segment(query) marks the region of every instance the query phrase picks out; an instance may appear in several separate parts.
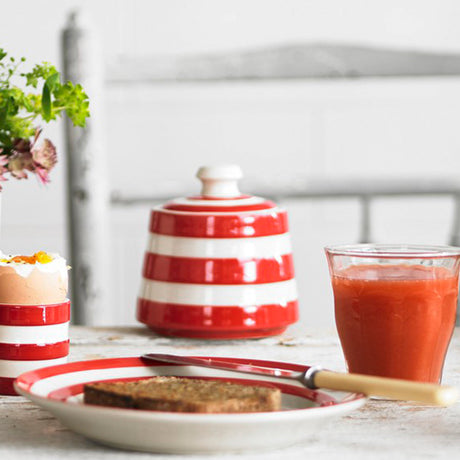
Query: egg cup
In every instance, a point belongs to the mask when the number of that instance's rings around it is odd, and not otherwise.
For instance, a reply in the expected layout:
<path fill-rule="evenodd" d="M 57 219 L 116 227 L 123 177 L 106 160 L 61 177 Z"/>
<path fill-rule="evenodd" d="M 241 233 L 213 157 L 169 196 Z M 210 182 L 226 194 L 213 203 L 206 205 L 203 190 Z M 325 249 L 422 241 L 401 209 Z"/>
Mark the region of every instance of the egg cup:
<path fill-rule="evenodd" d="M 69 335 L 68 331 L 70 319 L 70 302 L 67 298 L 64 302 L 49 304 L 29 305 L 7 304 L 0 304 L 0 395 L 17 395 L 13 387 L 13 382 L 18 375 L 34 369 L 65 363 L 69 352 Z"/>

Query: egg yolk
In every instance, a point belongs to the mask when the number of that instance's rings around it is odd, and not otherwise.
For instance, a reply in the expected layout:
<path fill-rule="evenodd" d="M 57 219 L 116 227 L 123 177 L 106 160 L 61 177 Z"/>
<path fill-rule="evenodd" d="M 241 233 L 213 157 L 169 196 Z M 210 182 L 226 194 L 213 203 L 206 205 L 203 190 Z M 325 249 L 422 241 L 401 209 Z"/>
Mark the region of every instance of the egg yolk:
<path fill-rule="evenodd" d="M 35 258 L 37 262 L 44 264 L 51 262 L 54 259 L 50 255 L 43 251 L 40 251 L 35 254 L 34 255 Z"/>
<path fill-rule="evenodd" d="M 32 264 L 39 263 L 43 264 L 50 263 L 53 259 L 53 257 L 43 251 L 40 251 L 31 256 L 26 256 L 22 255 L 13 257 L 9 259 L 0 259 L 1 262 L 5 263 L 9 263 L 13 262 L 15 263 Z"/>

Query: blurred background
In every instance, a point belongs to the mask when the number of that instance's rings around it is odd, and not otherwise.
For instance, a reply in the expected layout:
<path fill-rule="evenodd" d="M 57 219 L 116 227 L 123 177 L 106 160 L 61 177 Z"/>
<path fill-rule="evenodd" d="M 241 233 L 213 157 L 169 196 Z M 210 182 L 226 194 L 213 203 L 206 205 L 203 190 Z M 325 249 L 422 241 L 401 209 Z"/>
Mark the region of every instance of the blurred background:
<path fill-rule="evenodd" d="M 105 164 L 97 172 L 101 182 L 107 181 L 112 203 L 107 210 L 108 246 L 101 313 L 89 321 L 98 325 L 136 325 L 134 314 L 147 235 L 150 207 L 161 200 L 200 191 L 194 175 L 201 164 L 238 163 L 246 174 L 239 189 L 272 197 L 289 211 L 302 318 L 296 327 L 333 327 L 333 303 L 323 245 L 365 241 L 445 244 L 458 242 L 456 225 L 460 160 L 460 30 L 460 3 L 454 0 L 389 0 L 382 2 L 326 0 L 320 1 L 296 0 L 43 0 L 39 2 L 17 0 L 3 3 L 0 19 L 0 45 L 14 56 L 25 56 L 29 65 L 46 60 L 62 67 L 64 53 L 61 36 L 72 12 L 76 11 L 95 63 L 86 82 L 96 123 L 90 126 L 97 137 Z M 41 186 L 35 180 L 6 182 L 2 194 L 1 250 L 8 253 L 30 253 L 40 249 L 56 251 L 70 258 L 67 218 L 66 146 L 62 121 L 46 128 L 45 135 L 57 144 L 59 161 L 48 186 Z"/>

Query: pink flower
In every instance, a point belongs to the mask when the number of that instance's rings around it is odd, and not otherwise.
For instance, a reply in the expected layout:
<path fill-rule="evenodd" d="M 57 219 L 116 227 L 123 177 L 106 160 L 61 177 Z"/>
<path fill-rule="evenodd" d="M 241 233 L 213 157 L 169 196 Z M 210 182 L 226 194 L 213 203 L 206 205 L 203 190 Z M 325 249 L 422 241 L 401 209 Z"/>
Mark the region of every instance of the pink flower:
<path fill-rule="evenodd" d="M 35 172 L 35 167 L 32 155 L 30 151 L 17 151 L 9 158 L 8 165 L 8 170 L 12 175 L 14 177 L 18 179 L 24 179 L 28 177 L 26 171 Z"/>
<path fill-rule="evenodd" d="M 49 139 L 45 139 L 40 147 L 32 149 L 32 156 L 37 169 L 42 169 L 48 172 L 56 165 L 57 161 L 57 156 L 55 147 Z"/>
<path fill-rule="evenodd" d="M 21 153 L 26 153 L 31 151 L 31 146 L 32 148 L 31 142 L 27 139 L 23 139 L 19 138 L 14 140 L 13 145 L 13 151 Z"/>
<path fill-rule="evenodd" d="M 8 170 L 12 175 L 14 177 L 18 179 L 24 179 L 28 177 L 26 171 L 30 171 L 32 172 L 36 169 L 33 160 L 31 151 L 32 143 L 27 139 L 16 139 L 13 143 L 12 155 L 8 159 Z"/>
<path fill-rule="evenodd" d="M 0 148 L 0 182 L 7 181 L 7 178 L 3 175 L 8 172 L 8 168 L 6 167 L 8 164 L 9 160 L 7 155 L 3 155 L 1 154 L 3 150 L 4 149 Z M 0 184 L 0 191 L 2 190 L 2 186 Z"/>
<path fill-rule="evenodd" d="M 49 175 L 47 170 L 41 167 L 37 167 L 35 171 L 40 181 L 44 184 L 46 184 L 50 182 Z"/>
<path fill-rule="evenodd" d="M 49 172 L 54 167 L 57 162 L 56 148 L 49 139 L 45 139 L 40 147 L 35 146 L 42 130 L 37 129 L 33 140 L 23 139 L 16 139 L 13 143 L 10 155 L 1 155 L 3 149 L 0 149 L 0 181 L 8 180 L 2 175 L 8 172 L 14 177 L 18 179 L 24 179 L 28 177 L 27 171 L 36 173 L 41 182 L 45 184 L 49 182 Z"/>

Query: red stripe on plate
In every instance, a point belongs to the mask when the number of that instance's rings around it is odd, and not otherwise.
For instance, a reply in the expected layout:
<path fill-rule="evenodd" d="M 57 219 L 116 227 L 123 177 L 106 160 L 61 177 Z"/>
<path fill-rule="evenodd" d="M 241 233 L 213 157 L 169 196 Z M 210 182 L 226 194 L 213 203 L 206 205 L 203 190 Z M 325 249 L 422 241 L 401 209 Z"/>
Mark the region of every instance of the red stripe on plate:
<path fill-rule="evenodd" d="M 336 399 L 329 395 L 306 388 L 278 382 L 270 382 L 259 380 L 253 380 L 241 378 L 216 377 L 202 376 L 186 376 L 185 378 L 193 380 L 209 380 L 229 382 L 244 385 L 275 388 L 280 389 L 282 393 L 291 395 L 307 399 L 321 406 L 328 406 L 336 403 Z M 48 394 L 47 398 L 61 401 L 65 401 L 69 398 L 82 394 L 84 390 L 84 385 L 103 381 L 104 383 L 117 382 L 132 382 L 149 379 L 153 377 L 132 377 L 126 378 L 107 379 L 91 381 L 68 386 L 53 391 Z M 181 377 L 176 375 L 176 377 Z"/>
<path fill-rule="evenodd" d="M 0 395 L 18 396 L 15 390 L 14 389 L 13 384 L 15 379 L 14 378 L 4 377 L 0 377 Z"/>
<path fill-rule="evenodd" d="M 252 284 L 269 283 L 289 280 L 294 278 L 294 270 L 292 254 L 287 254 L 276 258 L 264 259 L 223 259 L 174 257 L 150 253 L 146 253 L 144 260 L 143 275 L 146 279 L 171 282 L 207 284 Z"/>
<path fill-rule="evenodd" d="M 198 306 L 156 302 L 140 298 L 137 305 L 137 319 L 150 327 L 155 328 L 188 331 L 202 331 L 206 334 L 219 333 L 223 331 L 234 331 L 249 332 L 253 330 L 276 328 L 284 328 L 298 320 L 298 304 L 295 300 L 283 305 L 276 304 L 253 306 Z"/>
<path fill-rule="evenodd" d="M 20 375 L 16 380 L 17 385 L 21 387 L 24 391 L 29 391 L 31 386 L 36 382 L 42 379 L 59 375 L 77 372 L 104 369 L 131 367 L 172 366 L 178 365 L 136 357 L 128 357 L 126 358 L 120 358 L 91 360 L 75 362 L 57 365 L 30 371 Z M 265 367 L 280 368 L 301 372 L 305 372 L 310 367 L 302 365 L 275 361 L 246 359 L 242 358 L 224 357 L 213 357 L 213 359 L 220 361 L 230 361 L 243 364 L 252 364 Z"/>
<path fill-rule="evenodd" d="M 43 305 L 14 305 L 0 304 L 0 325 L 21 326 L 34 326 L 58 324 L 64 323 L 70 321 L 70 300 L 59 304 Z"/>
<path fill-rule="evenodd" d="M 0 359 L 13 360 L 38 360 L 55 359 L 67 356 L 69 352 L 69 340 L 48 344 L 22 344 L 0 343 Z"/>
<path fill-rule="evenodd" d="M 191 212 L 189 213 L 198 212 L 213 212 L 217 213 L 222 212 L 241 212 L 256 211 L 270 209 L 277 207 L 275 203 L 267 200 L 261 203 L 244 205 L 228 206 L 197 205 L 178 204 L 174 203 L 165 204 L 162 208 L 169 210 Z"/>
<path fill-rule="evenodd" d="M 266 214 L 245 216 L 246 215 L 222 215 L 178 214 L 163 212 L 156 210 L 152 212 L 150 222 L 150 232 L 166 235 L 185 237 L 220 238 L 228 238 L 251 237 L 267 236 L 288 233 L 288 226 L 287 213 L 281 210 L 271 212 Z"/>
<path fill-rule="evenodd" d="M 45 378 L 70 373 L 98 369 L 103 369 L 129 367 L 133 367 L 146 366 L 145 362 L 140 358 L 117 358 L 113 359 L 105 359 L 84 361 L 62 364 L 39 369 L 24 373 L 17 378 L 16 383 L 23 389 L 27 391 L 29 390 L 31 385 L 37 381 Z"/>

